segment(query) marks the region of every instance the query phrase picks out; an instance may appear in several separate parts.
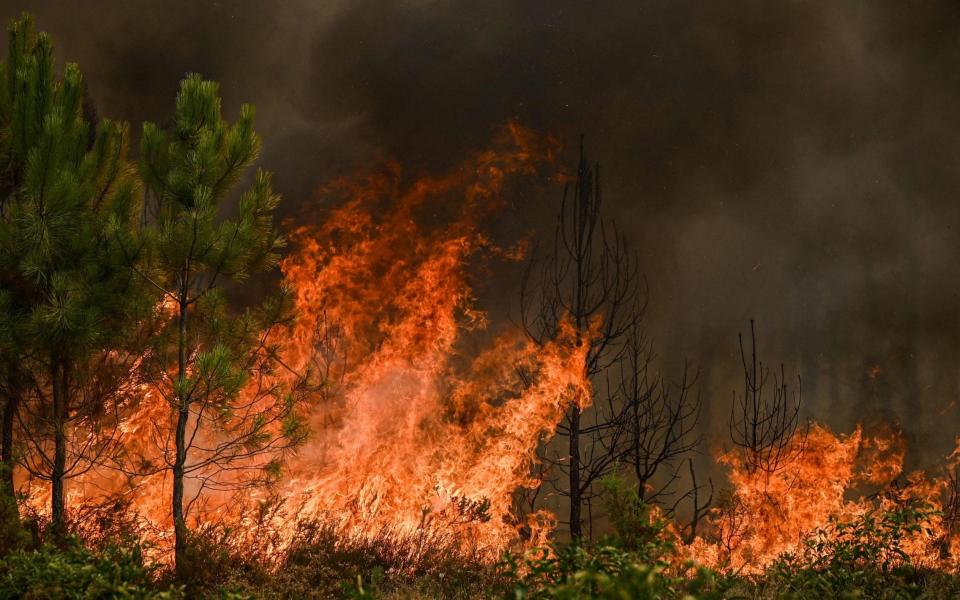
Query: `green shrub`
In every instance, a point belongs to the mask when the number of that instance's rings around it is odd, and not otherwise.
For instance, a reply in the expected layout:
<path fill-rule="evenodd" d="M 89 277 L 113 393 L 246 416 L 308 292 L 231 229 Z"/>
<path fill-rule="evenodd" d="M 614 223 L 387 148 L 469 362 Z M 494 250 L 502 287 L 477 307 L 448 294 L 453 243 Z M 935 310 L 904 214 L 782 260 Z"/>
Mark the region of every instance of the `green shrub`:
<path fill-rule="evenodd" d="M 592 547 L 576 544 L 534 550 L 521 560 L 508 554 L 502 565 L 504 575 L 513 582 L 509 596 L 516 599 L 623 598 L 674 598 L 711 600 L 723 598 L 723 587 L 707 569 L 692 569 L 696 572 L 690 577 L 669 574 L 667 565 L 662 562 L 651 564 L 640 561 L 636 553 L 607 545 Z"/>
<path fill-rule="evenodd" d="M 0 557 L 17 550 L 29 547 L 31 540 L 29 532 L 24 528 L 19 516 L 15 499 L 6 494 L 0 493 Z"/>
<path fill-rule="evenodd" d="M 643 562 L 656 563 L 674 554 L 676 549 L 672 538 L 668 533 L 668 522 L 641 500 L 634 485 L 629 485 L 619 474 L 615 472 L 600 480 L 602 506 L 612 528 L 612 532 L 603 538 L 602 543 L 630 552 L 635 559 Z"/>
<path fill-rule="evenodd" d="M 628 485 L 621 477 L 614 475 L 601 480 L 601 499 L 613 531 L 597 545 L 580 544 L 556 545 L 531 551 L 521 558 L 508 554 L 501 565 L 502 573 L 511 583 L 509 596 L 516 599 L 536 598 L 567 599 L 578 598 L 643 599 L 666 598 L 712 600 L 722 598 L 725 588 L 710 571 L 687 565 L 684 574 L 671 573 L 671 566 L 677 564 L 676 548 L 667 530 L 668 524 L 641 501 L 635 487 Z"/>
<path fill-rule="evenodd" d="M 891 510 L 868 512 L 851 521 L 831 520 L 827 526 L 815 532 L 797 553 L 785 555 L 773 564 L 762 579 L 760 587 L 766 590 L 768 596 L 800 600 L 826 598 L 864 598 L 887 599 L 943 597 L 928 594 L 930 578 L 913 565 L 910 557 L 904 549 L 904 543 L 909 537 L 922 532 L 932 512 L 922 507 L 902 506 Z"/>
<path fill-rule="evenodd" d="M 67 540 L 65 547 L 57 548 L 50 545 L 45 545 L 34 551 L 15 550 L 0 561 L 0 598 L 19 599 L 83 599 L 87 600 L 112 598 L 131 599 L 151 598 L 160 599 L 178 597 L 175 591 L 157 591 L 153 584 L 153 570 L 145 566 L 142 555 L 138 552 L 110 548 L 99 554 L 93 554 L 85 549 L 75 540 Z"/>

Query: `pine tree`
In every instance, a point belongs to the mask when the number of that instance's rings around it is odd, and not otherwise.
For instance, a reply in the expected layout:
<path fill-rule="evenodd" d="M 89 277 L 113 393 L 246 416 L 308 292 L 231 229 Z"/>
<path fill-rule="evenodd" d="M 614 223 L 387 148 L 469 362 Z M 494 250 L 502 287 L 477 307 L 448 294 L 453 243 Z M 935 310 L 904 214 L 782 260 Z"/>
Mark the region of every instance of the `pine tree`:
<path fill-rule="evenodd" d="M 89 469 L 111 444 L 113 434 L 100 428 L 104 402 L 117 400 L 114 392 L 125 382 L 127 370 L 119 351 L 130 339 L 129 332 L 149 303 L 121 250 L 134 242 L 139 214 L 139 194 L 135 168 L 126 159 L 129 135 L 127 125 L 104 120 L 94 128 L 84 116 L 82 76 L 76 64 L 67 63 L 61 80 L 54 77 L 52 44 L 46 34 L 34 35 L 32 22 L 27 16 L 11 26 L 11 49 L 0 97 L 4 126 L 3 152 L 8 193 L 4 201 L 0 235 L 3 257 L 2 297 L 5 320 L 7 405 L 22 413 L 30 407 L 32 419 L 15 414 L 29 443 L 20 461 L 34 476 L 51 481 L 51 518 L 55 532 L 62 532 L 65 525 L 65 481 Z M 4 414 L 4 442 L 11 441 L 10 417 Z"/>
<path fill-rule="evenodd" d="M 1 491 L 8 502 L 14 502 L 14 424 L 22 401 L 25 375 L 21 364 L 26 352 L 24 327 L 32 300 L 29 286 L 23 281 L 19 270 L 20 260 L 10 234 L 13 227 L 10 205 L 19 199 L 28 154 L 36 145 L 54 93 L 53 84 L 52 47 L 49 39 L 45 34 L 35 35 L 32 18 L 25 16 L 11 22 L 8 31 L 8 57 L 6 62 L 0 62 L 0 216 L 3 222 L 0 252 L 0 349 L 3 402 L 2 429 L 0 433 Z"/>
<path fill-rule="evenodd" d="M 276 267 L 282 243 L 272 221 L 279 198 L 272 190 L 268 173 L 257 171 L 248 190 L 239 195 L 232 219 L 220 216 L 238 180 L 258 156 L 259 140 L 253 129 L 254 108 L 244 104 L 234 125 L 223 121 L 217 84 L 192 74 L 183 81 L 176 99 L 173 131 L 168 132 L 149 122 L 143 126 L 140 169 L 147 191 L 150 269 L 137 272 L 160 292 L 175 315 L 166 334 L 155 337 L 153 379 L 171 406 L 171 434 L 158 439 L 173 480 L 171 499 L 177 573 L 184 577 L 189 533 L 187 512 L 193 500 L 185 500 L 185 482 L 190 482 L 194 501 L 207 487 L 221 490 L 261 482 L 276 474 L 278 453 L 293 446 L 302 436 L 295 416 L 293 397 L 272 372 L 276 363 L 269 337 L 276 324 L 289 317 L 289 301 L 284 295 L 237 314 L 225 299 L 223 284 L 245 280 L 249 275 Z M 257 385 L 244 387 L 255 377 Z"/>

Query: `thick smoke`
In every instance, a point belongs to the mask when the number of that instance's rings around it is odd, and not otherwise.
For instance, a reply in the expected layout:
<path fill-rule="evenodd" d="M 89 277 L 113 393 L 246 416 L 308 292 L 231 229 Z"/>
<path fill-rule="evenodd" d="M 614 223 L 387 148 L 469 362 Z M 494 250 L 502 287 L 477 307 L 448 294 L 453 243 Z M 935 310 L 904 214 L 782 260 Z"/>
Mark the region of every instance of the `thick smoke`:
<path fill-rule="evenodd" d="M 81 62 L 99 113 L 136 122 L 167 116 L 179 77 L 192 70 L 221 81 L 226 106 L 255 102 L 264 139 L 263 166 L 274 171 L 287 202 L 284 215 L 303 220 L 317 211 L 316 184 L 360 166 L 395 156 L 413 173 L 445 168 L 488 141 L 497 125 L 510 118 L 566 139 L 572 160 L 579 131 L 604 167 L 606 205 L 642 255 L 652 290 L 650 324 L 666 363 L 690 356 L 704 367 L 710 430 L 722 434 L 731 390 L 737 384 L 736 334 L 755 316 L 769 361 L 791 364 L 803 375 L 809 414 L 842 429 L 863 418 L 899 420 L 921 461 L 934 462 L 948 451 L 957 429 L 960 250 L 960 135 L 960 6 L 954 2 L 762 1 L 515 2 L 511 0 L 447 1 L 90 2 L 32 2 L 0 9 L 5 19 L 26 8 L 55 36 L 59 57 Z M 519 196 L 497 228 L 504 238 L 548 230 L 556 196 Z M 502 275 L 486 296 L 507 298 L 517 286 L 515 272 Z M 507 312 L 502 301 L 491 305 L 495 313 Z"/>

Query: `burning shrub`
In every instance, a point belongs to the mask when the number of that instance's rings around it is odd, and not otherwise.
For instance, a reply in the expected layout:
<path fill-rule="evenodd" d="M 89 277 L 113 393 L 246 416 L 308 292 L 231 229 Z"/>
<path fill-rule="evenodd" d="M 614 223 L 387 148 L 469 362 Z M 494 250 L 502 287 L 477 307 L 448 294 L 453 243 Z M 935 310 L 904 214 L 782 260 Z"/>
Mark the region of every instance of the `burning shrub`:
<path fill-rule="evenodd" d="M 232 527 L 224 523 L 206 526 L 191 533 L 183 569 L 179 574 L 191 597 L 209 598 L 341 598 L 350 593 L 364 597 L 397 595 L 408 598 L 412 590 L 420 590 L 425 598 L 454 597 L 460 598 L 497 597 L 498 593 L 490 590 L 497 580 L 494 570 L 478 553 L 465 553 L 462 541 L 448 533 L 427 527 L 413 534 L 384 528 L 374 535 L 368 532 L 346 535 L 338 522 L 330 518 L 300 518 L 284 537 L 276 527 L 281 521 L 273 520 L 275 506 L 266 506 L 250 519 L 262 518 L 259 523 Z"/>
<path fill-rule="evenodd" d="M 553 545 L 532 550 L 521 558 L 507 554 L 501 566 L 505 575 L 513 582 L 513 598 L 682 598 L 686 600 L 722 598 L 724 589 L 709 570 L 695 568 L 689 564 L 676 568 L 681 562 L 669 523 L 656 511 L 639 499 L 636 488 L 629 485 L 615 472 L 601 480 L 603 506 L 614 530 L 597 545 L 578 543 L 563 546 Z"/>
<path fill-rule="evenodd" d="M 777 596 L 802 599 L 832 597 L 902 598 L 935 597 L 924 594 L 925 580 L 922 570 L 916 566 L 906 548 L 906 541 L 921 533 L 932 534 L 928 527 L 933 511 L 924 506 L 908 505 L 889 510 L 872 511 L 846 522 L 832 517 L 827 526 L 819 529 L 806 540 L 798 552 L 784 555 L 774 563 L 765 576 L 765 586 L 774 589 Z"/>

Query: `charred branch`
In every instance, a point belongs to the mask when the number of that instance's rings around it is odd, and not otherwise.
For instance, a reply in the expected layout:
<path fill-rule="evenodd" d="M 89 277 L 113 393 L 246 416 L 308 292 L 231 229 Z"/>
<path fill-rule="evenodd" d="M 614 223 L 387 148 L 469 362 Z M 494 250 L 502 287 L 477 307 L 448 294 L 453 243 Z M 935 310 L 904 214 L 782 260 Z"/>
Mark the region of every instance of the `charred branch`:
<path fill-rule="evenodd" d="M 758 358 L 754 320 L 750 320 L 750 353 L 745 350 L 742 334 L 738 336 L 744 383 L 742 395 L 734 392 L 729 423 L 730 437 L 735 447 L 739 449 L 745 467 L 749 473 L 760 472 L 771 475 L 785 467 L 803 451 L 806 429 L 801 429 L 800 415 L 802 395 L 802 383 L 798 375 L 796 391 L 791 390 L 787 383 L 784 366 L 772 371 Z M 795 443 L 795 436 L 800 433 L 800 443 Z"/>

